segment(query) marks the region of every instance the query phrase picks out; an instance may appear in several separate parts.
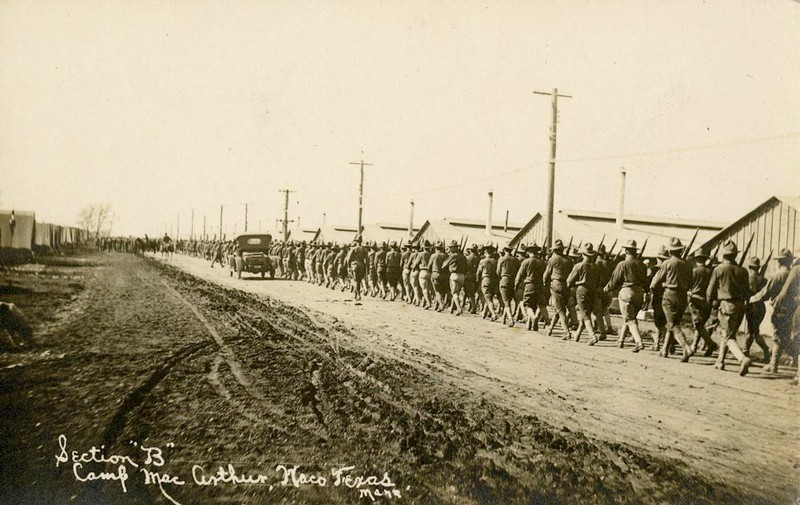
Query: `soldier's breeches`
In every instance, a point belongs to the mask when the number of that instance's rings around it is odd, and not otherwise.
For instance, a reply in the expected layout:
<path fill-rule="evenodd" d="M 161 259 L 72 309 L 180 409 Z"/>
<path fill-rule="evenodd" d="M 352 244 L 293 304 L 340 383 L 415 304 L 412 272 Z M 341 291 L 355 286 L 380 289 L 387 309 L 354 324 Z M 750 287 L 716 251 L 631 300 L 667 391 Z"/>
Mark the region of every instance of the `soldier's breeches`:
<path fill-rule="evenodd" d="M 634 288 L 630 287 L 623 287 L 620 290 L 618 295 L 620 310 L 625 322 L 636 321 L 638 313 L 642 309 L 644 298 L 644 293 L 641 287 Z"/>

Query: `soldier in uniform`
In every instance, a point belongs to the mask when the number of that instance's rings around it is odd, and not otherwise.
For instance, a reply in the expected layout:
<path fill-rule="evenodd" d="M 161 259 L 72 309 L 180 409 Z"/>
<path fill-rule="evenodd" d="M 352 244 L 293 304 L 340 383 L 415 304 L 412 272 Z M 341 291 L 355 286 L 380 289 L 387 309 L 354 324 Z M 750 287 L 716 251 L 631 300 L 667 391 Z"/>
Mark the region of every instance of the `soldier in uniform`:
<path fill-rule="evenodd" d="M 548 328 L 547 335 L 551 336 L 554 330 L 556 324 L 560 321 L 563 329 L 566 336 L 569 336 L 569 322 L 567 316 L 567 306 L 569 295 L 569 289 L 566 282 L 572 268 L 571 262 L 564 254 L 564 243 L 558 238 L 554 243 L 551 257 L 548 261 L 543 277 L 543 282 L 550 290 L 550 300 L 553 306 L 555 313 L 551 324 Z"/>
<path fill-rule="evenodd" d="M 694 329 L 694 339 L 692 345 L 692 354 L 697 353 L 700 341 L 704 341 L 705 347 L 704 356 L 709 358 L 718 347 L 710 337 L 706 327 L 711 311 L 711 307 L 706 297 L 708 285 L 712 272 L 711 268 L 706 265 L 710 253 L 705 249 L 701 248 L 692 255 L 695 265 L 692 272 L 692 286 L 689 292 L 689 308 Z"/>
<path fill-rule="evenodd" d="M 441 312 L 445 309 L 446 281 L 443 268 L 444 261 L 447 257 L 444 251 L 444 247 L 443 243 L 436 243 L 436 252 L 430 257 L 428 265 L 431 273 L 431 282 L 434 290 L 435 298 L 435 311 Z"/>
<path fill-rule="evenodd" d="M 413 252 L 412 253 L 413 246 L 409 243 L 403 244 L 403 251 L 400 258 L 402 282 L 402 299 L 410 304 L 413 300 L 413 290 L 411 282 L 411 260 Z"/>
<path fill-rule="evenodd" d="M 591 317 L 597 303 L 598 280 L 599 278 L 597 266 L 595 262 L 596 254 L 592 244 L 588 242 L 583 245 L 581 252 L 584 260 L 575 265 L 567 279 L 567 286 L 575 289 L 576 304 L 578 311 L 579 322 L 575 335 L 575 341 L 579 342 L 583 328 L 586 328 L 590 338 L 589 345 L 593 347 L 599 340 L 595 333 Z M 571 340 L 569 333 L 563 340 Z"/>
<path fill-rule="evenodd" d="M 778 305 L 776 301 L 789 277 L 792 260 L 791 252 L 787 249 L 781 249 L 775 259 L 779 266 L 777 270 L 771 274 L 762 289 L 749 299 L 751 305 L 769 300 L 773 302 L 773 310 L 772 321 L 775 332 L 771 340 L 771 357 L 764 370 L 771 373 L 776 373 L 778 369 L 778 364 L 781 354 L 785 351 L 794 356 L 796 352 L 796 344 L 791 337 L 792 319 L 792 310 L 782 305 Z"/>
<path fill-rule="evenodd" d="M 663 287 L 663 294 L 662 305 L 667 324 L 666 340 L 659 354 L 663 357 L 668 357 L 672 338 L 683 348 L 682 362 L 687 362 L 692 354 L 692 349 L 687 343 L 681 325 L 682 319 L 688 304 L 688 292 L 692 285 L 692 269 L 688 262 L 681 258 L 684 247 L 679 239 L 671 238 L 668 250 L 670 257 L 662 263 L 651 283 L 651 289 Z"/>
<path fill-rule="evenodd" d="M 432 250 L 432 246 L 430 242 L 426 240 L 423 249 L 420 253 L 418 258 L 419 274 L 419 281 L 421 292 L 422 307 L 427 310 L 433 306 L 433 302 L 431 298 L 432 288 L 431 278 L 430 261 Z"/>
<path fill-rule="evenodd" d="M 669 256 L 665 247 L 661 246 L 657 254 L 657 265 L 652 267 L 648 273 L 650 289 L 650 301 L 653 312 L 653 320 L 656 330 L 652 350 L 657 352 L 661 352 L 661 345 L 665 340 L 667 332 L 667 320 L 663 308 L 663 299 L 664 289 L 662 284 L 654 285 L 653 280 L 660 270 L 662 264 Z"/>
<path fill-rule="evenodd" d="M 796 262 L 790 271 L 786 280 L 783 285 L 779 294 L 773 301 L 773 322 L 782 327 L 790 326 L 790 338 L 794 348 L 794 358 L 797 359 L 798 349 L 798 345 L 800 345 L 800 262 Z M 800 366 L 796 376 L 791 383 L 794 385 L 800 385 Z"/>
<path fill-rule="evenodd" d="M 472 314 L 476 314 L 477 310 L 476 297 L 477 271 L 480 260 L 478 253 L 478 248 L 476 244 L 473 244 L 469 249 L 466 258 L 467 265 L 464 284 L 464 295 L 465 305 L 469 303 L 469 312 Z"/>
<path fill-rule="evenodd" d="M 422 252 L 422 244 L 419 243 L 412 247 L 412 252 L 410 258 L 410 277 L 411 291 L 409 295 L 410 303 L 412 303 L 416 306 L 420 306 L 422 302 L 422 290 L 420 282 L 420 256 Z"/>
<path fill-rule="evenodd" d="M 378 273 L 376 261 L 376 257 L 378 252 L 378 247 L 376 243 L 373 243 L 370 251 L 368 264 L 369 268 L 369 277 L 370 293 L 373 297 L 377 296 L 378 292 Z"/>
<path fill-rule="evenodd" d="M 729 349 L 740 362 L 740 375 L 743 376 L 747 374 L 751 361 L 742 351 L 736 340 L 736 334 L 744 316 L 744 305 L 750 296 L 747 271 L 735 263 L 735 259 L 738 252 L 736 244 L 728 240 L 723 246 L 723 262 L 713 270 L 707 292 L 707 299 L 711 302 L 719 300 L 719 325 L 716 330 L 721 333 L 720 351 L 715 367 L 724 371 L 724 360 Z"/>
<path fill-rule="evenodd" d="M 770 362 L 770 351 L 766 342 L 760 332 L 760 326 L 766 314 L 766 308 L 762 300 L 758 300 L 747 304 L 745 308 L 745 319 L 747 323 L 748 333 L 743 350 L 744 354 L 750 358 L 750 348 L 754 342 L 762 349 L 762 353 L 766 362 Z M 761 266 L 759 258 L 754 257 L 749 260 L 748 268 L 749 272 L 748 279 L 749 288 L 751 293 L 759 293 L 767 283 L 766 279 L 760 274 Z"/>
<path fill-rule="evenodd" d="M 644 349 L 638 324 L 637 315 L 644 305 L 644 293 L 647 286 L 647 275 L 646 268 L 638 256 L 638 248 L 635 240 L 628 240 L 623 247 L 625 251 L 625 259 L 616 265 L 609 280 L 605 285 L 603 291 L 609 294 L 613 291 L 619 290 L 618 297 L 620 311 L 623 317 L 624 323 L 619 329 L 618 338 L 618 347 L 623 349 L 626 336 L 629 332 L 635 341 L 634 354 Z"/>
<path fill-rule="evenodd" d="M 494 246 L 491 244 L 487 244 L 484 249 L 484 257 L 479 263 L 478 269 L 476 273 L 476 278 L 482 292 L 485 301 L 482 311 L 482 319 L 486 319 L 487 315 L 491 315 L 491 320 L 496 321 L 498 317 L 495 309 L 494 298 L 497 291 L 498 278 L 497 277 L 497 261 L 494 256 Z"/>
<path fill-rule="evenodd" d="M 525 248 L 529 255 L 521 264 L 516 279 L 517 288 L 522 287 L 523 293 L 522 304 L 526 316 L 525 321 L 527 330 L 538 330 L 537 316 L 536 311 L 539 306 L 538 300 L 543 287 L 543 277 L 546 266 L 544 262 L 536 256 L 540 248 L 534 243 L 526 246 Z"/>
<path fill-rule="evenodd" d="M 362 240 L 360 236 L 356 236 L 352 247 L 348 254 L 347 261 L 350 267 L 355 285 L 355 300 L 361 300 L 362 285 L 364 281 L 368 266 L 368 252 L 366 248 L 361 245 Z"/>
<path fill-rule="evenodd" d="M 601 341 L 606 339 L 606 334 L 613 331 L 611 322 L 609 309 L 612 301 L 611 295 L 602 289 L 607 284 L 610 279 L 613 267 L 609 259 L 605 244 L 600 244 L 597 249 L 597 258 L 595 262 L 598 270 L 598 304 L 596 313 L 597 323 L 597 327 L 600 334 L 599 338 Z"/>
<path fill-rule="evenodd" d="M 392 242 L 390 250 L 386 253 L 386 279 L 389 288 L 391 301 L 395 301 L 397 297 L 398 293 L 402 293 L 401 260 L 401 256 L 397 242 Z"/>
<path fill-rule="evenodd" d="M 449 273 L 448 281 L 451 297 L 450 312 L 460 316 L 463 312 L 463 306 L 461 298 L 467 272 L 467 259 L 461 251 L 459 243 L 454 240 L 449 244 L 450 252 L 443 264 L 443 270 Z"/>
<path fill-rule="evenodd" d="M 504 246 L 504 254 L 497 263 L 497 275 L 499 279 L 499 288 L 501 299 L 503 306 L 503 324 L 507 324 L 511 327 L 515 326 L 514 313 L 515 280 L 519 269 L 520 261 L 512 254 L 514 250 L 511 246 Z"/>

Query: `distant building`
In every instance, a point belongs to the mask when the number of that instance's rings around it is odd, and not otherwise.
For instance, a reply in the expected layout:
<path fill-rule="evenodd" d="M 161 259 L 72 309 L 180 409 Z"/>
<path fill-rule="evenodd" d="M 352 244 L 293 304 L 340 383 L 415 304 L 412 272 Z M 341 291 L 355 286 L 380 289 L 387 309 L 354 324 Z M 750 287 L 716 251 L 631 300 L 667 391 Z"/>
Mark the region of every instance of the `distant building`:
<path fill-rule="evenodd" d="M 800 196 L 773 196 L 702 243 L 706 247 L 713 253 L 718 244 L 730 240 L 736 243 L 740 251 L 745 249 L 752 235 L 753 241 L 747 255 L 748 259 L 752 257 L 759 257 L 763 263 L 771 252 L 777 253 L 780 248 L 787 248 L 797 255 L 800 247 L 800 235 L 798 213 L 800 209 Z M 773 261 L 769 268 L 774 268 Z"/>
<path fill-rule="evenodd" d="M 443 242 L 447 245 L 451 241 L 460 242 L 466 238 L 467 245 L 492 243 L 501 247 L 505 245 L 523 228 L 523 224 L 513 223 L 493 222 L 491 227 L 487 232 L 487 221 L 465 219 L 447 218 L 442 220 L 426 221 L 412 239 L 412 244 L 427 241 L 432 243 Z"/>
<path fill-rule="evenodd" d="M 687 247 L 697 230 L 697 235 L 692 250 L 724 228 L 724 223 L 703 220 L 635 215 L 625 215 L 621 221 L 621 226 L 617 223 L 618 215 L 613 213 L 575 210 L 560 210 L 553 216 L 553 240 L 560 239 L 567 245 L 572 238 L 573 246 L 589 241 L 596 247 L 602 242 L 609 249 L 617 242 L 615 251 L 619 251 L 621 244 L 630 239 L 636 240 L 640 247 L 647 241 L 645 256 L 654 256 L 662 245 L 667 245 L 672 237 L 678 237 Z M 534 243 L 542 245 L 546 242 L 546 225 L 542 214 L 538 213 L 509 241 L 512 246 Z"/>

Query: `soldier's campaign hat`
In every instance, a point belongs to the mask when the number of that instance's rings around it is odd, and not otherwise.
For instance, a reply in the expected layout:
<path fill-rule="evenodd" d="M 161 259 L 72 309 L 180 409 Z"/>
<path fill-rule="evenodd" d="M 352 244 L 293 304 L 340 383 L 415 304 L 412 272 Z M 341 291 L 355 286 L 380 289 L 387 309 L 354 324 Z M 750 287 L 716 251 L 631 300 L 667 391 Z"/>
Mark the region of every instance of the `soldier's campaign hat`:
<path fill-rule="evenodd" d="M 607 250 L 605 245 L 604 244 L 600 244 L 597 249 L 598 254 L 602 254 L 606 253 Z"/>
<path fill-rule="evenodd" d="M 723 256 L 728 255 L 734 255 L 738 253 L 738 248 L 735 242 L 728 240 L 723 244 L 722 248 L 722 252 Z"/>
<path fill-rule="evenodd" d="M 526 251 L 537 252 L 541 249 L 540 248 L 535 242 L 527 245 L 526 245 L 525 249 Z"/>
<path fill-rule="evenodd" d="M 469 248 L 470 251 L 478 251 L 479 249 L 479 248 L 477 244 L 473 243 Z"/>
<path fill-rule="evenodd" d="M 676 251 L 683 250 L 684 248 L 683 244 L 681 243 L 680 239 L 674 237 L 670 239 L 669 245 L 667 249 L 671 252 Z"/>
<path fill-rule="evenodd" d="M 552 248 L 555 251 L 559 251 L 564 249 L 564 245 L 562 240 L 560 239 L 556 239 Z"/>
<path fill-rule="evenodd" d="M 636 241 L 632 239 L 630 239 L 626 241 L 626 243 L 621 247 L 627 250 L 638 250 L 638 247 Z"/>
<path fill-rule="evenodd" d="M 512 252 L 514 251 L 514 248 L 509 245 L 507 245 L 503 247 L 503 251 Z"/>
<path fill-rule="evenodd" d="M 707 249 L 701 247 L 701 248 L 695 251 L 692 255 L 693 258 L 709 258 L 710 254 Z"/>
<path fill-rule="evenodd" d="M 424 243 L 424 247 L 429 248 L 427 247 L 432 247 L 432 245 L 430 241 L 429 240 L 425 240 Z"/>
<path fill-rule="evenodd" d="M 760 259 L 757 257 L 753 257 L 749 260 L 748 264 L 748 268 L 751 269 L 760 269 L 761 265 Z"/>
<path fill-rule="evenodd" d="M 657 253 L 657 258 L 663 259 L 667 259 L 669 256 L 666 248 L 663 244 L 659 249 Z"/>
<path fill-rule="evenodd" d="M 354 237 L 354 242 L 360 243 L 362 242 L 362 238 L 361 235 L 356 235 L 355 239 Z"/>
<path fill-rule="evenodd" d="M 597 252 L 595 251 L 593 246 L 592 244 L 587 242 L 583 246 L 581 252 L 584 256 L 596 256 Z"/>
<path fill-rule="evenodd" d="M 494 251 L 495 249 L 495 247 L 493 243 L 487 243 L 484 247 L 485 250 L 489 250 Z"/>
<path fill-rule="evenodd" d="M 568 251 L 568 255 L 573 258 L 579 258 L 581 257 L 581 253 L 580 252 L 577 248 L 573 247 Z"/>
<path fill-rule="evenodd" d="M 436 249 L 443 250 L 445 249 L 445 246 L 443 241 L 440 241 L 436 243 Z"/>
<path fill-rule="evenodd" d="M 449 245 L 450 248 L 459 248 L 460 246 L 460 245 L 457 241 L 453 240 L 452 239 Z"/>
<path fill-rule="evenodd" d="M 774 259 L 778 260 L 787 259 L 791 259 L 793 256 L 789 249 L 787 248 L 782 248 L 775 257 Z"/>
<path fill-rule="evenodd" d="M 392 249 L 393 248 L 397 248 L 398 247 L 398 243 L 395 241 L 394 240 L 391 244 Z"/>

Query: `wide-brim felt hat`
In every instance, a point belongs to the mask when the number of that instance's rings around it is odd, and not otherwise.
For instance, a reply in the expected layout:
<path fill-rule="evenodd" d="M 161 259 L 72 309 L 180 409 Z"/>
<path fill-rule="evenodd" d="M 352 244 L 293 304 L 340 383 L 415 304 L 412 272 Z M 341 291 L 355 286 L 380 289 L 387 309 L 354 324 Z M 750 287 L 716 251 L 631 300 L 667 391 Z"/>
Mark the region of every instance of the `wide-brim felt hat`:
<path fill-rule="evenodd" d="M 709 251 L 703 248 L 701 248 L 697 250 L 692 254 L 693 259 L 694 258 L 708 258 L 711 256 L 710 255 Z"/>
<path fill-rule="evenodd" d="M 671 252 L 681 250 L 685 249 L 679 238 L 673 238 L 669 240 L 671 241 L 667 247 L 667 250 Z"/>
<path fill-rule="evenodd" d="M 668 258 L 669 256 L 667 252 L 666 247 L 662 245 L 657 253 L 657 258 L 664 259 Z"/>
<path fill-rule="evenodd" d="M 727 241 L 723 244 L 722 249 L 722 254 L 725 255 L 734 255 L 738 253 L 738 248 L 735 242 L 729 241 Z"/>
<path fill-rule="evenodd" d="M 460 248 L 460 244 L 456 241 L 455 240 L 451 240 L 450 244 L 449 242 L 449 247 L 451 248 L 455 247 L 456 248 Z"/>
<path fill-rule="evenodd" d="M 562 250 L 564 249 L 564 245 L 562 240 L 558 239 L 557 240 L 556 239 L 552 248 L 554 250 Z"/>
<path fill-rule="evenodd" d="M 793 256 L 791 252 L 788 248 L 782 248 L 774 258 L 774 259 L 778 260 L 787 259 L 791 259 Z"/>
<path fill-rule="evenodd" d="M 533 243 L 525 246 L 525 250 L 528 251 L 533 252 L 537 252 L 541 249 L 537 244 Z"/>
<path fill-rule="evenodd" d="M 638 250 L 638 247 L 636 241 L 632 239 L 630 239 L 625 242 L 622 246 L 623 249 L 630 250 Z"/>
<path fill-rule="evenodd" d="M 503 251 L 512 252 L 514 251 L 514 248 L 508 245 L 503 247 Z"/>
<path fill-rule="evenodd" d="M 748 263 L 748 268 L 753 269 L 757 269 L 761 267 L 761 262 L 759 258 L 757 257 L 751 257 Z"/>
<path fill-rule="evenodd" d="M 581 254 L 585 256 L 596 256 L 597 252 L 593 247 L 592 243 L 587 243 L 582 246 L 581 250 Z"/>

